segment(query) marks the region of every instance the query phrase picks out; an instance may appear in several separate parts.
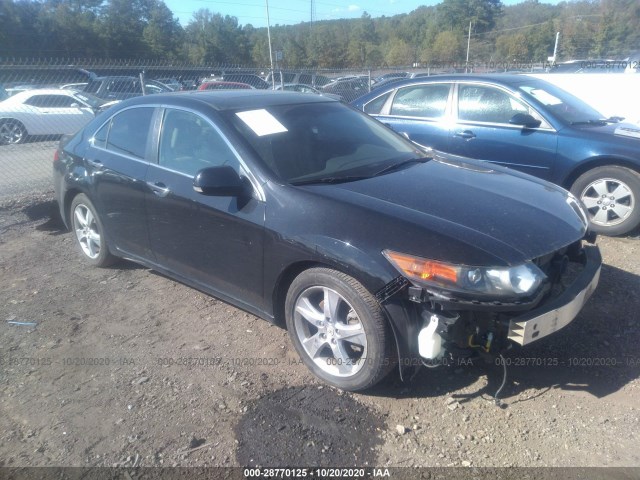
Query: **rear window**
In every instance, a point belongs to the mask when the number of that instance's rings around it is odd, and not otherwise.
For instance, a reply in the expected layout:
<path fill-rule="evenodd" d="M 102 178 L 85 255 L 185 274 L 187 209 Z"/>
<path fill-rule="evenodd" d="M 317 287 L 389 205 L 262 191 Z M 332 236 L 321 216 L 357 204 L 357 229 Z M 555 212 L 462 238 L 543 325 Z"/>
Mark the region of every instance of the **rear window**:
<path fill-rule="evenodd" d="M 393 92 L 391 91 L 376 98 L 365 105 L 363 109 L 365 113 L 376 115 L 374 114 L 380 114 L 383 107 L 386 102 Z"/>
<path fill-rule="evenodd" d="M 117 114 L 104 126 L 94 135 L 94 146 L 98 146 L 114 152 L 142 159 L 145 157 L 147 142 L 154 108 L 150 107 L 139 107 L 128 109 Z"/>
<path fill-rule="evenodd" d="M 450 88 L 450 84 L 433 84 L 429 85 L 424 85 L 412 86 L 399 89 L 393 101 L 390 114 L 394 115 L 433 118 L 440 118 L 445 114 Z"/>

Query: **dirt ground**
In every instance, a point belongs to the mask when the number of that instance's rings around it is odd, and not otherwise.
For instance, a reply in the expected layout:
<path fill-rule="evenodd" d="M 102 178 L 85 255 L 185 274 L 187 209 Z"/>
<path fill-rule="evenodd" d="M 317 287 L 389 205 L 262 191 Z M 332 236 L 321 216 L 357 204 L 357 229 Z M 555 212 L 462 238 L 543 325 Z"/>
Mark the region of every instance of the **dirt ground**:
<path fill-rule="evenodd" d="M 284 466 L 461 466 L 484 467 L 523 466 L 640 466 L 640 242 L 638 238 L 598 239 L 605 261 L 598 289 L 577 320 L 564 330 L 529 349 L 512 350 L 507 357 L 508 379 L 502 394 L 504 409 L 495 405 L 491 398 L 502 382 L 502 366 L 491 364 L 457 365 L 419 372 L 410 382 L 402 383 L 395 372 L 374 390 L 363 394 L 342 393 L 315 380 L 301 363 L 284 330 L 135 264 L 124 262 L 106 270 L 84 267 L 71 234 L 49 217 L 53 207 L 52 193 L 6 200 L 0 209 L 0 466 Z"/>

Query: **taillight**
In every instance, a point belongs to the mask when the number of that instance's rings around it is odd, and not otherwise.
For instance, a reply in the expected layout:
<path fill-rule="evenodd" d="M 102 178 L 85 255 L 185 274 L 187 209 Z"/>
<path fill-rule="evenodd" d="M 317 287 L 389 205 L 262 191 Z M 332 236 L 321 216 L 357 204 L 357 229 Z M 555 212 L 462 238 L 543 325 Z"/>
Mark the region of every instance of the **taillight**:
<path fill-rule="evenodd" d="M 57 148 L 54 154 L 53 161 L 55 162 L 59 160 L 59 151 Z"/>

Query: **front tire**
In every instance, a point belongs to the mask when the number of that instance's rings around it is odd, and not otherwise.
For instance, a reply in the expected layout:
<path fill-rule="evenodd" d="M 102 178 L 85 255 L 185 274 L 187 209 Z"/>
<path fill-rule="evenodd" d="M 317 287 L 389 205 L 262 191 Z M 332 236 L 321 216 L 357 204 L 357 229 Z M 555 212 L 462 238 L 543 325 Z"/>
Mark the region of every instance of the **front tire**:
<path fill-rule="evenodd" d="M 110 253 L 106 244 L 103 225 L 93 204 L 85 194 L 78 194 L 71 203 L 70 210 L 71 226 L 85 261 L 94 266 L 101 267 L 105 267 L 113 263 L 115 259 Z"/>
<path fill-rule="evenodd" d="M 370 388 L 381 380 L 395 364 L 393 353 L 393 336 L 379 303 L 356 279 L 335 270 L 324 268 L 313 268 L 303 272 L 292 282 L 287 295 L 285 309 L 287 328 L 293 343 L 303 361 L 313 374 L 327 383 L 344 390 L 357 391 Z"/>
<path fill-rule="evenodd" d="M 618 166 L 603 166 L 587 171 L 576 180 L 571 189 L 572 193 L 581 200 L 587 210 L 591 230 L 597 233 L 613 236 L 627 234 L 640 224 L 640 175 L 636 172 L 627 168 Z"/>
<path fill-rule="evenodd" d="M 24 143 L 28 135 L 25 127 L 17 120 L 10 119 L 0 122 L 0 144 L 7 145 Z"/>

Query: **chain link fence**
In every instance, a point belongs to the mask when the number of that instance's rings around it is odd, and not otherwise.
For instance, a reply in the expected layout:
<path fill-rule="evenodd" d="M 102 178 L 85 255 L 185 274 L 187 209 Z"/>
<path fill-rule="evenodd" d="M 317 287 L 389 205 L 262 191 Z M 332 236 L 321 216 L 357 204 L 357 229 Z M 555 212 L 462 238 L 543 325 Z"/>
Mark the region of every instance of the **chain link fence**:
<path fill-rule="evenodd" d="M 445 73 L 501 71 L 513 70 L 514 65 L 433 64 L 420 66 L 355 69 L 292 69 L 248 67 L 237 65 L 196 65 L 167 62 L 130 60 L 28 59 L 0 59 L 0 111 L 0 199 L 19 193 L 51 189 L 51 164 L 58 140 L 64 134 L 74 133 L 90 121 L 95 115 L 114 103 L 135 96 L 175 90 L 247 88 L 282 89 L 327 94 L 347 103 L 369 91 L 374 85 L 405 77 L 427 76 Z M 544 65 L 517 65 L 522 71 L 543 71 Z"/>

